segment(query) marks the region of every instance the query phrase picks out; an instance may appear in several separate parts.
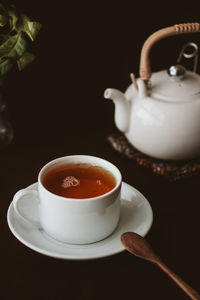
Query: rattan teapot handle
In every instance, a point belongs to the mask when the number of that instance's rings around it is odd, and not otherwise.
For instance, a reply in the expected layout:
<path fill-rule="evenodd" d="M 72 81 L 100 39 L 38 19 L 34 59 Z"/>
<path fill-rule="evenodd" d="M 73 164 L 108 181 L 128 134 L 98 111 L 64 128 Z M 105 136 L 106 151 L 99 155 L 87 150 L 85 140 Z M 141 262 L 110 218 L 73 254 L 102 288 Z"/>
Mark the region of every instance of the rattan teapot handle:
<path fill-rule="evenodd" d="M 168 27 L 162 29 L 157 31 L 148 37 L 146 41 L 144 42 L 141 53 L 140 66 L 139 72 L 141 80 L 148 81 L 151 77 L 151 67 L 149 55 L 152 47 L 155 43 L 164 38 L 169 36 L 181 34 L 186 33 L 200 32 L 200 24 L 198 23 L 184 23 L 186 24 L 181 24 Z"/>

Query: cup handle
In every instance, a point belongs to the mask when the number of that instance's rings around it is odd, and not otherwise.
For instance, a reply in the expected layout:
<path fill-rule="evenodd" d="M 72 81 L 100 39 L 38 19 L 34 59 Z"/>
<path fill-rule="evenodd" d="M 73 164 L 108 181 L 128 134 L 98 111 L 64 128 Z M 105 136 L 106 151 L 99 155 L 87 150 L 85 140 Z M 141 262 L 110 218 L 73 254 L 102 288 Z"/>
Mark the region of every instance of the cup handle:
<path fill-rule="evenodd" d="M 19 190 L 14 196 L 13 201 L 13 206 L 15 211 L 18 215 L 21 218 L 26 222 L 27 222 L 38 229 L 41 229 L 41 224 L 38 222 L 34 220 L 30 219 L 21 212 L 18 206 L 18 203 L 19 205 L 21 198 L 25 196 L 30 195 L 34 196 L 35 202 L 36 200 L 38 205 L 39 203 L 39 201 L 38 192 L 35 190 L 21 189 L 23 190 Z"/>

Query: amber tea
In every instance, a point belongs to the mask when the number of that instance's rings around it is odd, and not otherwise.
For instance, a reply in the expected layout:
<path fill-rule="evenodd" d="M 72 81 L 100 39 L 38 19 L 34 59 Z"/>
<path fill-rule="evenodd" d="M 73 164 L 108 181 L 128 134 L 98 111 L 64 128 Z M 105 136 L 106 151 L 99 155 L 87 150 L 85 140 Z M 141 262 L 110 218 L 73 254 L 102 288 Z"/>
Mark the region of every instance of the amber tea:
<path fill-rule="evenodd" d="M 51 192 L 60 196 L 68 198 L 75 198 L 80 199 L 96 197 L 104 194 L 108 192 L 114 188 L 116 184 L 115 178 L 112 173 L 105 169 L 99 166 L 94 166 L 89 164 L 83 163 L 72 163 L 55 167 L 49 171 L 45 174 L 42 181 L 45 188 Z"/>

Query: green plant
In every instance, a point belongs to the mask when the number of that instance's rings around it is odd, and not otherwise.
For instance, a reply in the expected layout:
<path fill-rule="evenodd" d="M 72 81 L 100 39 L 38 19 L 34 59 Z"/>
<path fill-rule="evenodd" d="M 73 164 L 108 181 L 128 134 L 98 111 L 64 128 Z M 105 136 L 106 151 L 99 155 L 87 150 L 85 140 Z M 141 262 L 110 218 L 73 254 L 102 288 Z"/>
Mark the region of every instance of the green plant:
<path fill-rule="evenodd" d="M 14 66 L 17 66 L 18 70 L 20 71 L 26 67 L 30 63 L 34 60 L 35 56 L 31 53 L 27 51 L 27 37 L 32 41 L 34 41 L 37 35 L 40 30 L 42 25 L 38 22 L 31 21 L 28 17 L 23 14 L 19 14 L 16 10 L 14 6 L 10 6 L 9 8 L 5 8 L 0 2 L 0 31 L 3 31 L 0 34 L 0 83 L 1 85 L 7 75 Z"/>

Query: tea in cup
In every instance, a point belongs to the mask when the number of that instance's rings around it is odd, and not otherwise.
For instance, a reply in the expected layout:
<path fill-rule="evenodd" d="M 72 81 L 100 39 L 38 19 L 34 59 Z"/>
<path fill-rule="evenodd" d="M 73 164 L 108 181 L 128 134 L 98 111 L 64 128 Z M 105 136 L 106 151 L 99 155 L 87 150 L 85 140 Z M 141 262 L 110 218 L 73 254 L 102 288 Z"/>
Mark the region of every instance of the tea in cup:
<path fill-rule="evenodd" d="M 93 243 L 103 239 L 110 235 L 116 229 L 120 216 L 120 197 L 122 177 L 118 168 L 111 163 L 101 158 L 84 155 L 74 155 L 56 159 L 46 164 L 39 173 L 38 178 L 38 191 L 28 189 L 20 190 L 15 194 L 13 202 L 15 211 L 24 219 L 33 225 L 41 228 L 50 236 L 58 241 L 76 244 L 84 244 Z M 37 224 L 22 212 L 19 204 L 22 197 L 27 195 L 35 195 L 32 199 L 38 203 L 38 207 L 40 224 Z"/>

